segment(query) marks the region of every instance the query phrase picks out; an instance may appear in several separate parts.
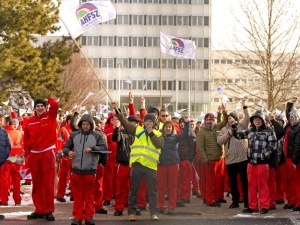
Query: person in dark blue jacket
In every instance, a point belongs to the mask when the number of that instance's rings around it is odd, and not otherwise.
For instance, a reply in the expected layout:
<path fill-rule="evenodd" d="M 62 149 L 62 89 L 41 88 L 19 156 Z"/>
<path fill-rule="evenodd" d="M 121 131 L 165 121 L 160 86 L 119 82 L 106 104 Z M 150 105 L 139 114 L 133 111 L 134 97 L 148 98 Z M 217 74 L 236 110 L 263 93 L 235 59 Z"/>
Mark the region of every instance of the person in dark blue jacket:
<path fill-rule="evenodd" d="M 177 181 L 179 170 L 179 162 L 178 143 L 188 137 L 190 133 L 190 125 L 188 116 L 184 116 L 184 130 L 182 134 L 175 134 L 174 124 L 170 121 L 164 122 L 162 129 L 164 140 L 164 145 L 161 151 L 161 154 L 159 160 L 157 184 L 158 186 L 158 206 L 159 212 L 169 215 L 174 213 L 174 208 L 176 207 L 177 185 Z M 166 191 L 168 191 L 169 198 L 168 207 L 167 209 L 163 210 L 164 204 Z"/>
<path fill-rule="evenodd" d="M 0 127 L 0 166 L 5 162 L 9 155 L 11 150 L 11 147 L 7 132 L 3 127 Z M 5 218 L 4 215 L 0 215 L 0 220 L 3 220 Z"/>

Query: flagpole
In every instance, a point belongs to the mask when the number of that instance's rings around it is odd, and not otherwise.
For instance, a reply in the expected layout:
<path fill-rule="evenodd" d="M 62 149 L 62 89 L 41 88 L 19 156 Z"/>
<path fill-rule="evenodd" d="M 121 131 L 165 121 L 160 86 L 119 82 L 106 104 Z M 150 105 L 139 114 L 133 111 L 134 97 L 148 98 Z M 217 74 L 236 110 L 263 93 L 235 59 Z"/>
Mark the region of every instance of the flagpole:
<path fill-rule="evenodd" d="M 162 54 L 160 51 L 160 108 L 162 108 Z"/>
<path fill-rule="evenodd" d="M 106 76 L 106 87 L 108 91 L 108 76 L 109 78 L 108 71 L 109 73 L 108 65 L 108 61 L 107 64 L 106 71 L 107 69 L 106 73 L 107 71 Z M 107 106 L 106 111 L 108 115 L 108 94 L 106 97 L 106 108 Z"/>
<path fill-rule="evenodd" d="M 178 76 L 177 63 L 176 66 L 176 72 L 175 70 L 176 74 L 175 89 L 176 93 L 174 94 L 176 95 L 175 110 L 176 112 L 178 109 Z"/>
<path fill-rule="evenodd" d="M 120 64 L 119 64 L 118 79 L 118 85 L 119 87 L 118 92 L 119 96 L 119 100 L 118 104 L 121 109 L 121 103 L 120 88 L 120 75 L 121 71 Z"/>
<path fill-rule="evenodd" d="M 91 69 L 92 69 L 93 73 L 97 79 L 100 83 L 101 86 L 106 93 L 108 97 L 111 101 L 112 103 L 113 101 L 104 85 L 103 86 L 103 81 L 102 83 L 101 79 L 99 79 L 93 67 L 84 53 L 78 43 L 75 39 L 73 39 L 76 45 L 79 49 L 82 55 L 83 55 Z"/>
<path fill-rule="evenodd" d="M 190 97 L 191 99 L 190 93 L 191 95 L 191 87 L 190 82 L 191 84 L 190 80 L 191 70 L 191 65 L 189 65 L 188 80 L 188 115 L 190 118 L 191 108 L 190 110 L 191 106 L 191 101 Z"/>

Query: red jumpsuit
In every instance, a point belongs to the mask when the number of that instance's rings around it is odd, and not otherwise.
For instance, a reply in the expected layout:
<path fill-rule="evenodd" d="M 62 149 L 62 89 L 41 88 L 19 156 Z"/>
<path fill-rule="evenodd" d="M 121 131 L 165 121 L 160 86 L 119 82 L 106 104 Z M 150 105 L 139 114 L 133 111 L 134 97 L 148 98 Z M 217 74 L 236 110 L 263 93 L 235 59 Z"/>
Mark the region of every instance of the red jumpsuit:
<path fill-rule="evenodd" d="M 19 172 L 21 168 L 22 165 L 7 161 L 2 165 L 1 182 L 0 196 L 1 202 L 2 204 L 7 205 L 8 203 L 8 195 L 7 193 L 10 187 L 11 182 L 12 182 L 13 188 L 13 197 L 15 204 L 20 204 L 21 202 L 20 185 L 20 181 L 21 177 Z M 12 124 L 6 127 L 6 128 L 11 144 L 11 149 L 10 156 L 22 156 L 23 146 L 23 137 L 22 133 L 14 128 Z"/>
<path fill-rule="evenodd" d="M 107 162 L 104 167 L 103 184 L 103 200 L 110 201 L 112 200 L 112 196 L 115 195 L 116 187 L 116 183 L 117 163 L 116 159 L 117 147 L 117 143 L 112 141 L 112 134 L 114 130 L 113 124 L 111 123 L 107 123 L 104 132 L 105 133 L 107 137 L 108 151 L 112 152 L 108 154 L 108 158 Z M 114 115 L 112 115 L 106 120 L 108 121 L 112 119 Z"/>
<path fill-rule="evenodd" d="M 56 197 L 59 198 L 63 198 L 65 194 L 67 185 L 67 181 L 69 177 L 71 180 L 71 178 L 70 174 L 72 161 L 71 160 L 71 159 L 67 157 L 63 157 L 60 162 L 59 170 L 58 175 L 59 180 L 58 180 Z M 57 152 L 62 150 L 64 145 L 68 140 L 71 132 L 72 132 L 71 128 L 69 124 L 66 124 L 66 125 L 60 128 L 58 132 L 57 148 Z"/>
<path fill-rule="evenodd" d="M 56 120 L 58 109 L 58 102 L 50 97 L 48 100 L 49 110 L 38 116 L 36 114 L 30 118 L 24 132 L 24 140 L 25 158 L 27 158 L 29 169 L 30 167 L 32 178 L 32 198 L 35 208 L 35 213 L 40 214 L 47 214 L 55 211 L 54 202 L 54 189 L 55 167 L 55 152 L 57 139 L 56 130 Z"/>

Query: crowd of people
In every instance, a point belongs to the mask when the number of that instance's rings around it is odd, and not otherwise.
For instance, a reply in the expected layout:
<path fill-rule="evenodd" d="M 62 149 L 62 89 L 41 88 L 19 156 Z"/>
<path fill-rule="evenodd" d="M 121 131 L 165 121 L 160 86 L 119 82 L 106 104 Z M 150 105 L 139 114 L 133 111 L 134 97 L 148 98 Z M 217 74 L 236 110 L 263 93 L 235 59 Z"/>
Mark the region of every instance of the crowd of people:
<path fill-rule="evenodd" d="M 261 109 L 251 115 L 244 99 L 242 100 L 243 112 L 227 112 L 225 105 L 218 107 L 217 117 L 211 113 L 205 114 L 203 122 L 192 119 L 186 115 L 180 118 L 171 116 L 167 108 L 160 109 L 153 106 L 146 107 L 146 98 L 140 97 L 141 106 L 138 115 L 135 110 L 133 95 L 129 93 L 128 115 L 122 113 L 117 104 L 112 102 L 113 110 L 105 121 L 87 114 L 82 115 L 77 111 L 66 116 L 63 122 L 57 123 L 59 103 L 54 99 L 36 99 L 34 103 L 34 114 L 18 116 L 12 107 L 8 106 L 9 115 L 0 115 L 0 163 L 1 167 L 0 206 L 8 206 L 8 192 L 12 189 L 13 193 L 12 197 L 16 206 L 20 206 L 22 198 L 21 189 L 21 179 L 25 180 L 24 185 L 32 185 L 32 198 L 35 210 L 27 216 L 28 220 L 43 219 L 54 221 L 55 201 L 66 202 L 66 190 L 70 190 L 70 201 L 74 201 L 71 225 L 80 225 L 84 219 L 86 225 L 95 225 L 94 214 L 108 214 L 103 206 L 108 206 L 115 198 L 115 209 L 114 216 L 122 216 L 126 207 L 129 221 L 134 221 L 148 206 L 151 220 L 159 220 L 159 214 L 171 215 L 176 213 L 176 207 L 183 207 L 190 202 L 191 194 L 201 199 L 209 207 L 218 207 L 227 202 L 224 197 L 225 193 L 233 198 L 229 209 L 239 208 L 243 202 L 243 213 L 255 213 L 265 214 L 288 201 L 282 208 L 293 211 L 300 211 L 300 190 L 296 187 L 300 186 L 300 112 L 294 106 L 298 99 L 293 97 L 286 105 L 286 116 L 267 114 Z M 31 176 L 25 179 L 19 171 L 30 172 Z M 4 215 L 0 215 L 0 219 L 4 219 Z"/>

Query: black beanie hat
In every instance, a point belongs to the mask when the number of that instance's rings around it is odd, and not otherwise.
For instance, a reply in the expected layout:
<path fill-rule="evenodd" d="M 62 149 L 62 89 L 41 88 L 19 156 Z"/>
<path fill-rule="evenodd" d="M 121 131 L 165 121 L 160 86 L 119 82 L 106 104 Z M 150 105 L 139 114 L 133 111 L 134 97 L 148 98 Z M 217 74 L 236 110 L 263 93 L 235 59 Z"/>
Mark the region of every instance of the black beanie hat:
<path fill-rule="evenodd" d="M 227 116 L 231 116 L 234 120 L 238 122 L 239 120 L 238 114 L 236 112 L 232 112 Z"/>
<path fill-rule="evenodd" d="M 154 123 L 155 123 L 155 119 L 156 119 L 155 115 L 152 113 L 147 113 L 144 117 L 144 121 L 148 120 L 152 120 L 153 122 Z"/>
<path fill-rule="evenodd" d="M 46 101 L 43 99 L 36 99 L 34 102 L 34 108 L 35 108 L 37 104 L 43 104 L 46 108 Z"/>

